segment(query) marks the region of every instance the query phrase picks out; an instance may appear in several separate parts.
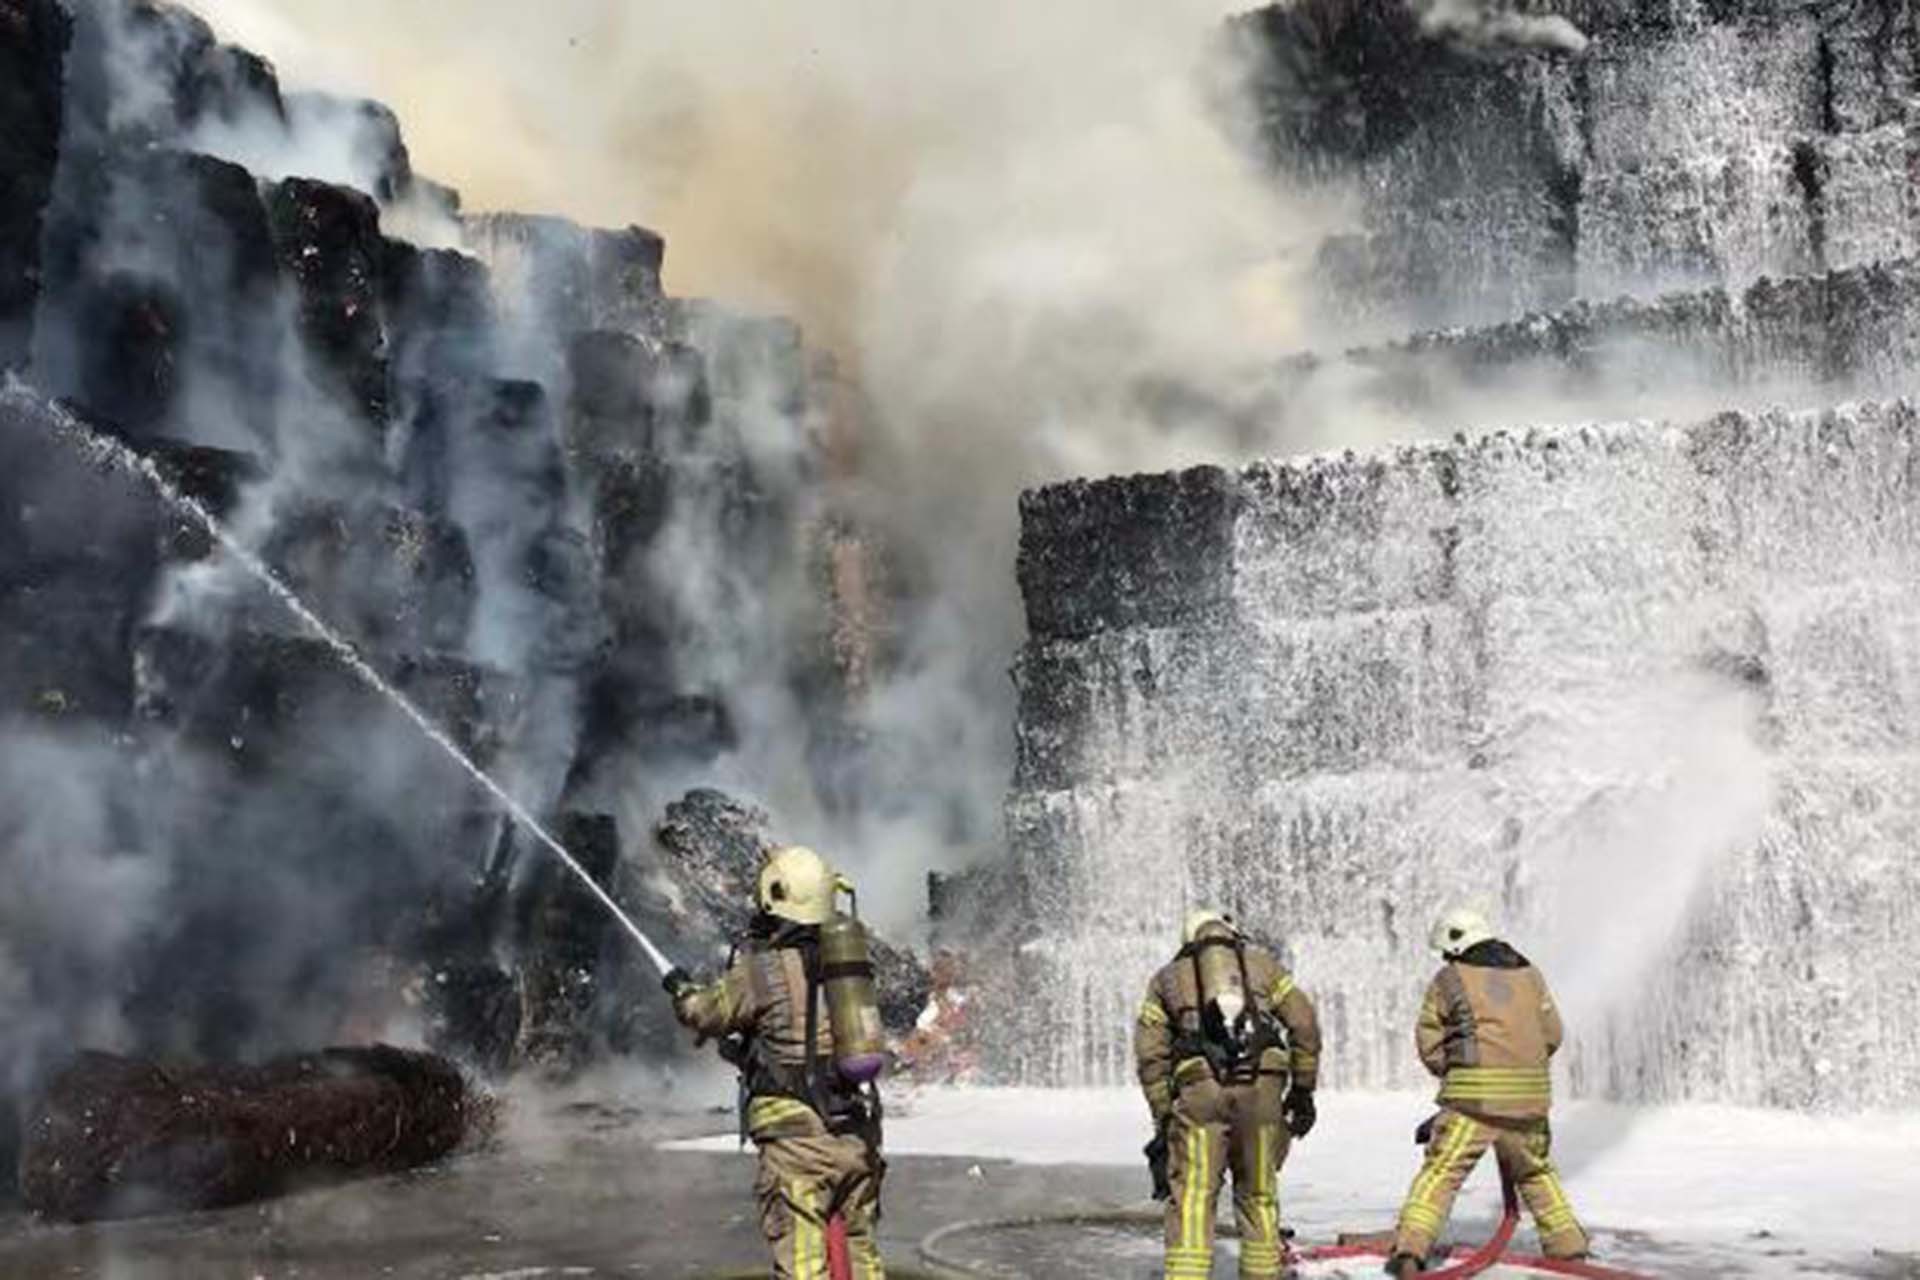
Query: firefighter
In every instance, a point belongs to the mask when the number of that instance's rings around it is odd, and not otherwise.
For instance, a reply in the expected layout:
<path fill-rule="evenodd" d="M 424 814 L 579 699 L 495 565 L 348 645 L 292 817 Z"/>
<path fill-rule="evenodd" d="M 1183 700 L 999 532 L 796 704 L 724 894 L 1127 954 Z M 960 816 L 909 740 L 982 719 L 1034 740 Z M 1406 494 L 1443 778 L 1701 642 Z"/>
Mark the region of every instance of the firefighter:
<path fill-rule="evenodd" d="M 1419 1274 L 1449 1215 L 1457 1191 L 1485 1151 L 1491 1146 L 1504 1176 L 1512 1181 L 1534 1219 L 1546 1257 L 1566 1260 L 1586 1257 L 1589 1241 L 1571 1207 L 1550 1157 L 1550 1060 L 1561 1044 L 1563 1031 L 1557 1007 L 1543 978 L 1517 950 L 1494 936 L 1485 918 L 1473 910 L 1457 909 L 1445 913 L 1432 928 L 1430 944 L 1446 961 L 1426 992 L 1415 1032 L 1420 1061 L 1442 1082 L 1437 1098 L 1440 1110 L 1415 1136 L 1426 1143 L 1425 1158 L 1402 1207 L 1387 1271 L 1397 1277 Z"/>
<path fill-rule="evenodd" d="M 836 893 L 852 888 L 814 851 L 793 845 L 770 851 L 757 877 L 755 916 L 722 977 L 702 986 L 678 968 L 663 979 L 679 1020 L 705 1040 L 715 1038 L 742 1073 L 742 1128 L 759 1150 L 755 1193 L 775 1280 L 826 1280 L 828 1225 L 835 1216 L 843 1219 L 854 1280 L 883 1280 L 884 1269 L 874 1238 L 884 1172 L 878 1099 L 870 1080 L 878 1073 L 878 1053 L 847 1056 L 848 1037 L 867 1036 L 867 1050 L 878 1049 L 879 1016 L 873 1005 L 870 964 L 864 964 L 864 932 L 858 936 L 862 959 L 849 962 L 826 931 L 843 929 L 849 918 L 836 914 Z"/>
<path fill-rule="evenodd" d="M 1275 1280 L 1290 1273 L 1280 1223 L 1277 1180 L 1292 1138 L 1305 1138 L 1315 1123 L 1314 1095 L 1321 1041 L 1314 1007 L 1271 951 L 1248 940 L 1227 916 L 1200 910 L 1187 917 L 1181 950 L 1152 978 L 1134 1030 L 1137 1071 L 1156 1129 L 1147 1151 L 1157 1197 L 1166 1199 L 1164 1276 L 1169 1280 L 1204 1280 L 1211 1275 L 1216 1204 L 1225 1173 L 1230 1170 L 1241 1245 L 1238 1271 L 1243 1280 Z"/>

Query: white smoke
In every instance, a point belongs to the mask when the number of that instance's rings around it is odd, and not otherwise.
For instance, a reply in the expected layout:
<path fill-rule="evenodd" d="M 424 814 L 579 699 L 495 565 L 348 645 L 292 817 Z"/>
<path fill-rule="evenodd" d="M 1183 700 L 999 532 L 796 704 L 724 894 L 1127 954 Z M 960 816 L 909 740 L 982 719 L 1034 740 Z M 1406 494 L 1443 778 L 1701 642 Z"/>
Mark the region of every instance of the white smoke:
<path fill-rule="evenodd" d="M 1422 31 L 1429 35 L 1452 39 L 1466 44 L 1490 48 L 1513 47 L 1555 50 L 1576 55 L 1586 51 L 1591 40 L 1563 15 L 1520 12 L 1507 0 L 1411 0 L 1418 14 Z"/>
<path fill-rule="evenodd" d="M 868 411 L 826 475 L 829 503 L 875 530 L 905 600 L 889 623 L 890 668 L 862 713 L 873 766 L 858 813 L 831 820 L 810 813 L 792 783 L 813 710 L 753 684 L 792 601 L 734 595 L 742 645 L 705 655 L 747 712 L 749 749 L 728 778 L 769 799 L 785 821 L 899 887 L 899 909 L 911 913 L 923 870 L 994 849 L 1010 748 L 1011 691 L 1004 673 L 1022 633 L 1012 586 L 1017 495 L 1025 486 L 1070 475 L 1144 470 L 1286 448 L 1253 424 L 1272 356 L 1305 343 L 1298 284 L 1329 208 L 1272 188 L 1236 145 L 1235 75 L 1220 37 L 1223 0 L 895 5 L 849 0 L 803 7 L 764 3 L 701 7 L 566 0 L 539 13 L 501 3 L 476 12 L 298 0 L 215 0 L 204 7 L 227 35 L 261 46 L 284 71 L 383 98 L 399 109 L 417 166 L 462 188 L 471 204 L 548 209 L 615 226 L 637 217 L 667 235 L 669 286 L 795 316 L 861 391 Z M 725 542 L 699 521 L 673 526 L 657 565 L 704 617 L 728 591 Z M 1205 386 L 1205 408 L 1162 390 Z M 493 85 L 480 100 L 455 85 Z"/>
<path fill-rule="evenodd" d="M 116 996 L 128 976 L 129 946 L 162 915 L 171 867 L 138 854 L 115 824 L 126 819 L 100 803 L 103 772 L 124 785 L 130 780 L 129 760 L 113 758 L 96 743 L 10 721 L 0 725 L 0 871 L 8 886 L 0 896 L 0 1016 L 9 1028 L 7 1048 L 0 1061 L 8 1073 L 0 1087 L 13 1092 L 25 1087 L 46 1056 L 77 1042 L 111 1049 L 126 1043 L 128 1034 Z"/>

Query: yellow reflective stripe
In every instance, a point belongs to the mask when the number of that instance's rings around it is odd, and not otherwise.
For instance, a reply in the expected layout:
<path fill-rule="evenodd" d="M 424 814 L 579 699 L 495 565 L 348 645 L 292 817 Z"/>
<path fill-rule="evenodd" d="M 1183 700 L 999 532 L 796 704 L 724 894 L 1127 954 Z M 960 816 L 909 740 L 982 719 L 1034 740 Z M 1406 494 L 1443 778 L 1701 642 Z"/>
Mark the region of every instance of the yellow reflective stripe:
<path fill-rule="evenodd" d="M 1211 1258 L 1177 1259 L 1170 1254 L 1165 1262 L 1164 1274 L 1167 1280 L 1208 1280 L 1212 1272 Z"/>
<path fill-rule="evenodd" d="M 1184 1059 L 1175 1065 L 1172 1075 L 1176 1085 L 1182 1085 L 1211 1074 L 1211 1069 L 1206 1060 L 1200 1057 L 1190 1057 Z"/>
<path fill-rule="evenodd" d="M 1204 1129 L 1196 1125 L 1188 1129 L 1188 1174 L 1183 1207 L 1183 1243 L 1210 1257 L 1210 1241 L 1204 1229 L 1203 1209 L 1211 1179 L 1209 1167 L 1207 1137 Z"/>
<path fill-rule="evenodd" d="M 807 1105 L 794 1099 L 776 1096 L 761 1096 L 751 1100 L 748 1107 L 748 1126 L 750 1130 L 757 1130 L 775 1125 L 788 1120 L 812 1115 L 812 1109 Z"/>
<path fill-rule="evenodd" d="M 1544 1232 L 1553 1233 L 1577 1225 L 1576 1217 L 1557 1175 L 1550 1171 L 1535 1178 L 1535 1184 L 1544 1192 L 1547 1203 L 1536 1213 L 1537 1226 Z"/>
<path fill-rule="evenodd" d="M 1277 1006 L 1290 994 L 1296 989 L 1296 984 L 1289 974 L 1282 973 L 1274 982 L 1269 992 L 1269 999 L 1272 1004 Z"/>
<path fill-rule="evenodd" d="M 1168 1280 L 1206 1280 L 1212 1275 L 1211 1250 L 1176 1247 L 1166 1249 L 1164 1273 Z"/>
<path fill-rule="evenodd" d="M 1545 1067 L 1511 1068 L 1456 1067 L 1449 1070 L 1442 1086 L 1440 1096 L 1443 1101 L 1452 1098 L 1487 1100 L 1535 1100 L 1551 1098 L 1551 1072 Z"/>
<path fill-rule="evenodd" d="M 814 1230 L 810 1220 L 811 1206 L 810 1198 L 806 1185 L 798 1181 L 789 1181 L 788 1193 L 793 1221 L 792 1269 L 797 1280 L 811 1280 L 815 1255 Z"/>
<path fill-rule="evenodd" d="M 1198 1128 L 1189 1128 L 1187 1136 L 1187 1176 L 1183 1199 L 1183 1223 L 1181 1236 L 1183 1243 L 1193 1246 L 1203 1243 L 1196 1230 L 1197 1213 L 1195 1207 L 1202 1174 L 1202 1165 L 1204 1161 L 1204 1147 Z"/>
<path fill-rule="evenodd" d="M 1437 1209 L 1429 1206 L 1437 1188 L 1474 1139 L 1477 1127 L 1470 1119 L 1456 1114 L 1448 1125 L 1448 1130 L 1438 1150 L 1432 1150 L 1416 1179 L 1402 1217 L 1418 1220 L 1429 1220 L 1436 1228 L 1441 1220 Z"/>
<path fill-rule="evenodd" d="M 1246 1268 L 1263 1272 L 1277 1271 L 1281 1261 L 1277 1190 L 1277 1172 L 1274 1166 L 1273 1149 L 1276 1132 L 1272 1126 L 1262 1125 L 1256 1129 L 1255 1146 L 1254 1193 L 1252 1197 L 1252 1224 L 1257 1238 L 1242 1240 L 1241 1254 Z"/>
<path fill-rule="evenodd" d="M 1141 1024 L 1150 1025 L 1166 1025 L 1168 1021 L 1167 1015 L 1158 1000 L 1150 996 L 1143 1003 L 1138 1015 L 1138 1020 Z"/>

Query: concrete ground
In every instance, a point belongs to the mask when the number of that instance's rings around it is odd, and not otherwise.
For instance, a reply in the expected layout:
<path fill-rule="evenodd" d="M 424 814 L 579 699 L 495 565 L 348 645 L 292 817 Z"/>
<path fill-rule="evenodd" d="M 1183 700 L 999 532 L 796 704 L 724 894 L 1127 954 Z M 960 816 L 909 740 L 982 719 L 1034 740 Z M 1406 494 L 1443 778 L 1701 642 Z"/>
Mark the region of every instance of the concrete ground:
<path fill-rule="evenodd" d="M 0 1222 L 0 1275 L 12 1280 L 101 1277 L 111 1280 L 550 1280 L 578 1277 L 703 1277 L 765 1267 L 751 1197 L 752 1160 L 733 1153 L 659 1151 L 655 1142 L 726 1128 L 730 1115 L 657 1116 L 600 1104 L 577 1103 L 514 1116 L 494 1143 L 429 1169 L 297 1194 L 273 1202 L 212 1213 L 79 1227 L 39 1225 L 16 1216 Z M 1000 1215 L 1039 1203 L 1071 1205 L 1122 1199 L 1139 1189 L 1131 1170 L 1044 1168 L 952 1158 L 909 1158 L 891 1167 L 881 1245 L 890 1261 L 911 1262 L 920 1239 L 953 1220 Z"/>
<path fill-rule="evenodd" d="M 627 1276 L 674 1278 L 765 1273 L 750 1194 L 752 1160 L 729 1150 L 662 1150 L 657 1144 L 725 1129 L 732 1117 L 707 1111 L 664 1115 L 600 1101 L 540 1100 L 515 1102 L 494 1141 L 430 1169 L 298 1194 L 274 1202 L 215 1213 L 84 1227 L 51 1227 L 16 1218 L 0 1221 L 0 1275 L 15 1280 L 96 1277 L 112 1280 L 563 1280 Z M 893 1156 L 881 1242 L 891 1264 L 918 1269 L 920 1243 L 942 1227 L 971 1220 L 1142 1207 L 1143 1170 L 1114 1164 L 1028 1164 L 944 1156 Z M 993 1276 L 1101 1280 L 1158 1276 L 1157 1251 L 1149 1226 L 1108 1225 L 961 1230 L 944 1235 L 940 1252 Z M 1598 1242 L 1609 1258 L 1662 1277 L 1825 1275 L 1901 1280 L 1920 1276 L 1912 1257 L 1814 1259 L 1802 1254 L 1769 1258 L 1761 1246 L 1736 1259 L 1620 1233 L 1603 1233 Z M 1492 1224 L 1467 1216 L 1458 1225 L 1462 1239 L 1482 1239 Z M 1216 1275 L 1231 1275 L 1231 1253 L 1224 1249 Z"/>

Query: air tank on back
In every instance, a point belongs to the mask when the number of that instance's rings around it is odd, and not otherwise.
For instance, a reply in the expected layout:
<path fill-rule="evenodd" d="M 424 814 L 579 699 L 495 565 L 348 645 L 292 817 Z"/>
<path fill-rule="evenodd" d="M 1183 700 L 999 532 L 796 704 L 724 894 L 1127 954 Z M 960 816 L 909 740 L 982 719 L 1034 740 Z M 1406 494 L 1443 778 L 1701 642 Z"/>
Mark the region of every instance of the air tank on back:
<path fill-rule="evenodd" d="M 1204 1018 L 1210 1014 L 1219 1020 L 1216 1033 L 1229 1043 L 1236 1043 L 1241 1039 L 1244 1028 L 1243 1018 L 1248 1006 L 1237 939 L 1222 927 L 1219 935 L 1207 935 L 1193 942 L 1197 992 Z"/>
<path fill-rule="evenodd" d="M 819 927 L 821 977 L 825 990 L 835 1068 L 841 1077 L 854 1084 L 867 1084 L 878 1078 L 886 1064 L 886 1044 L 874 984 L 874 974 L 867 932 L 857 915 L 857 903 L 852 913 L 837 913 Z"/>

